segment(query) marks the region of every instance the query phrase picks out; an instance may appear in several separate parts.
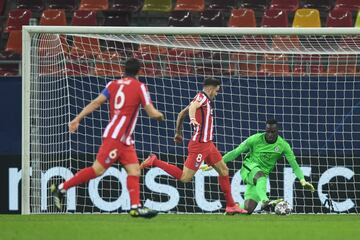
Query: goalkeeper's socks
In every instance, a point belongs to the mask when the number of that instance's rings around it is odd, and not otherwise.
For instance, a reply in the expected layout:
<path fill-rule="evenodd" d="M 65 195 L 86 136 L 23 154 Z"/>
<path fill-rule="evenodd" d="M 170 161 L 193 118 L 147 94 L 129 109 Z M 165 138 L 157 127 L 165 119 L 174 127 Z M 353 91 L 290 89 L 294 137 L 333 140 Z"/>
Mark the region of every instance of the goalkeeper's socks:
<path fill-rule="evenodd" d="M 131 206 L 132 205 L 136 205 L 136 206 L 140 205 L 140 186 L 139 181 L 140 177 L 138 176 L 127 175 L 127 187 L 130 197 Z"/>
<path fill-rule="evenodd" d="M 227 206 L 231 207 L 235 205 L 235 203 L 232 197 L 230 183 L 229 176 L 219 176 L 218 178 L 219 184 L 221 189 L 224 194 Z"/>
<path fill-rule="evenodd" d="M 269 200 L 266 193 L 266 185 L 267 181 L 266 177 L 259 177 L 261 178 L 257 179 L 256 184 L 256 191 L 260 199 L 260 201 L 265 202 L 263 201 L 267 201 Z"/>
<path fill-rule="evenodd" d="M 153 164 L 155 166 L 160 168 L 169 174 L 174 177 L 178 180 L 180 180 L 182 175 L 182 170 L 176 166 L 163 161 L 159 159 L 156 159 Z"/>
<path fill-rule="evenodd" d="M 87 167 L 89 168 L 85 168 L 76 173 L 75 176 L 64 182 L 63 187 L 64 190 L 68 190 L 70 188 L 81 184 L 90 180 L 94 178 L 96 178 L 96 174 L 93 168 L 91 167 Z"/>

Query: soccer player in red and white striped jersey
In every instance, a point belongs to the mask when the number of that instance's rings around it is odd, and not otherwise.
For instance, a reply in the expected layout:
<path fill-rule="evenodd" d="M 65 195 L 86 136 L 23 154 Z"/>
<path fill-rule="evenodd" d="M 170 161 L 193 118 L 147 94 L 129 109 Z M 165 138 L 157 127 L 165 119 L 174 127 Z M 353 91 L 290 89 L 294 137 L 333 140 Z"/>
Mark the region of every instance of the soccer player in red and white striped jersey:
<path fill-rule="evenodd" d="M 194 132 L 188 145 L 188 156 L 184 164 L 183 170 L 182 170 L 176 166 L 163 161 L 157 158 L 156 154 L 151 154 L 140 166 L 141 169 L 153 166 L 159 167 L 177 179 L 183 182 L 190 182 L 203 161 L 212 166 L 219 173 L 219 181 L 220 187 L 224 194 L 226 201 L 226 213 L 230 214 L 241 213 L 247 213 L 247 211 L 238 207 L 232 197 L 229 176 L 229 170 L 222 160 L 222 156 L 213 142 L 213 111 L 212 102 L 214 98 L 219 92 L 221 83 L 220 80 L 212 78 L 206 78 L 204 82 L 203 90 L 196 95 L 190 104 L 179 113 L 176 124 L 176 132 L 174 140 L 177 144 L 183 140 L 182 127 L 184 119 L 188 114 L 190 118 L 190 122 L 194 127 Z"/>
<path fill-rule="evenodd" d="M 136 59 L 132 58 L 125 61 L 125 76 L 118 80 L 114 80 L 107 84 L 107 85 L 100 95 L 84 108 L 69 124 L 69 130 L 72 134 L 76 131 L 82 119 L 94 111 L 107 101 L 109 101 L 110 117 L 110 121 L 106 127 L 103 134 L 103 142 L 99 149 L 95 162 L 92 166 L 81 170 L 73 177 L 58 186 L 53 185 L 51 190 L 54 193 L 55 205 L 60 209 L 65 192 L 70 188 L 86 182 L 103 174 L 114 162 L 118 161 L 123 165 L 127 172 L 127 187 L 130 195 L 131 207 L 130 216 L 151 217 L 155 216 L 157 212 L 149 209 L 140 207 L 140 187 L 139 183 L 140 171 L 139 164 L 132 136 L 136 123 L 140 106 L 142 105 L 149 117 L 160 121 L 164 120 L 164 115 L 153 106 L 149 93 L 145 84 L 140 82 L 136 77 L 140 69 L 140 62 Z"/>

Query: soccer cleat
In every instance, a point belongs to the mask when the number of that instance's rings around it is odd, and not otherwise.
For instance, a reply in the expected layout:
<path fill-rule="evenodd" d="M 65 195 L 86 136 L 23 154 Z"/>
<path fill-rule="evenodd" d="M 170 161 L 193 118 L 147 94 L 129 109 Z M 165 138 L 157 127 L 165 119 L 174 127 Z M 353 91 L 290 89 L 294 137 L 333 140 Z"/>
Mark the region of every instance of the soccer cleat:
<path fill-rule="evenodd" d="M 140 168 L 141 169 L 143 169 L 152 167 L 155 160 L 157 160 L 157 158 L 156 154 L 151 154 L 141 163 Z"/>
<path fill-rule="evenodd" d="M 281 199 L 272 200 L 268 200 L 263 202 L 261 206 L 261 210 L 264 211 L 268 211 L 266 212 L 273 211 L 275 207 L 279 202 L 283 201 L 283 199 L 279 198 Z"/>
<path fill-rule="evenodd" d="M 58 189 L 58 185 L 52 184 L 50 188 L 52 195 L 53 193 L 54 203 L 55 205 L 58 210 L 61 210 L 61 206 L 63 203 L 65 195 L 65 193 L 63 193 Z"/>
<path fill-rule="evenodd" d="M 158 212 L 156 210 L 152 210 L 148 208 L 144 207 L 138 207 L 140 208 L 135 208 L 130 210 L 129 214 L 133 217 L 140 217 L 147 218 L 149 219 L 154 217 L 157 216 Z"/>
<path fill-rule="evenodd" d="M 227 206 L 225 211 L 225 215 L 229 215 L 242 214 L 247 214 L 248 212 L 247 210 L 240 208 L 236 203 L 235 205 L 231 207 Z"/>

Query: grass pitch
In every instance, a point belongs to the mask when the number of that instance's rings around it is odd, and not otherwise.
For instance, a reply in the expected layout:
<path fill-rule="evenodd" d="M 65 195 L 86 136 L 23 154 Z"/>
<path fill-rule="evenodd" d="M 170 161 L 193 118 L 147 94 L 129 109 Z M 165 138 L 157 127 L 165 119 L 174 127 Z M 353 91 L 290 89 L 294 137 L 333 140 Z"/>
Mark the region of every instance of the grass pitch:
<path fill-rule="evenodd" d="M 30 240 L 39 240 L 43 239 L 56 240 L 86 240 L 95 239 L 140 240 L 144 239 L 169 240 L 183 239 L 190 240 L 222 240 L 227 239 L 238 240 L 242 239 L 251 240 L 264 240 L 275 239 L 298 240 L 303 239 L 309 240 L 316 239 L 327 240 L 338 239 L 343 240 L 360 238 L 360 215 L 290 215 L 286 216 L 268 215 L 244 215 L 228 216 L 212 214 L 198 214 L 194 215 L 180 214 L 162 214 L 152 219 L 133 218 L 124 214 L 70 214 L 66 215 L 31 215 L 27 216 L 17 215 L 0 215 L 0 240 L 19 240 L 23 239 Z"/>

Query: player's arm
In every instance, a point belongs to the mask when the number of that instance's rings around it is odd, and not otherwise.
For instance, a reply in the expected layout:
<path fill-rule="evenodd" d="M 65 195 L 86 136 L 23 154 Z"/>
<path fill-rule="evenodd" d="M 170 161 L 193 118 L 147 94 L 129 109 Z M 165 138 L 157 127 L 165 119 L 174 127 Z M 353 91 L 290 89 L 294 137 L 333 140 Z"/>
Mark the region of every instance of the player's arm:
<path fill-rule="evenodd" d="M 94 111 L 98 108 L 105 102 L 106 102 L 107 98 L 105 95 L 101 94 L 98 97 L 93 100 L 86 106 L 83 109 L 69 124 L 69 130 L 72 134 L 73 133 L 77 130 L 80 123 L 82 119 Z"/>
<path fill-rule="evenodd" d="M 151 104 L 147 104 L 144 108 L 146 112 L 150 118 L 155 119 L 159 121 L 163 121 L 164 119 L 164 115 L 153 106 L 153 104 L 149 103 Z"/>
<path fill-rule="evenodd" d="M 306 181 L 304 177 L 304 175 L 296 160 L 296 158 L 289 144 L 286 143 L 285 149 L 284 150 L 284 154 L 286 158 L 293 170 L 296 176 L 300 181 L 301 184 L 304 188 L 309 190 L 313 192 L 315 191 L 315 189 L 312 184 Z"/>
<path fill-rule="evenodd" d="M 201 107 L 201 103 L 197 101 L 192 101 L 189 106 L 189 112 L 190 124 L 191 124 L 196 127 L 200 125 L 197 121 L 195 115 L 196 117 L 196 110 Z"/>
<path fill-rule="evenodd" d="M 175 143 L 179 143 L 182 142 L 183 138 L 182 129 L 183 131 L 183 123 L 185 118 L 189 113 L 189 104 L 188 106 L 181 110 L 178 115 L 176 122 L 176 126 L 174 140 Z"/>
<path fill-rule="evenodd" d="M 226 153 L 223 157 L 223 161 L 226 163 L 234 160 L 239 157 L 241 153 L 243 153 L 248 152 L 250 148 L 249 144 L 251 139 L 249 138 L 248 138 L 237 147 L 231 151 Z"/>

